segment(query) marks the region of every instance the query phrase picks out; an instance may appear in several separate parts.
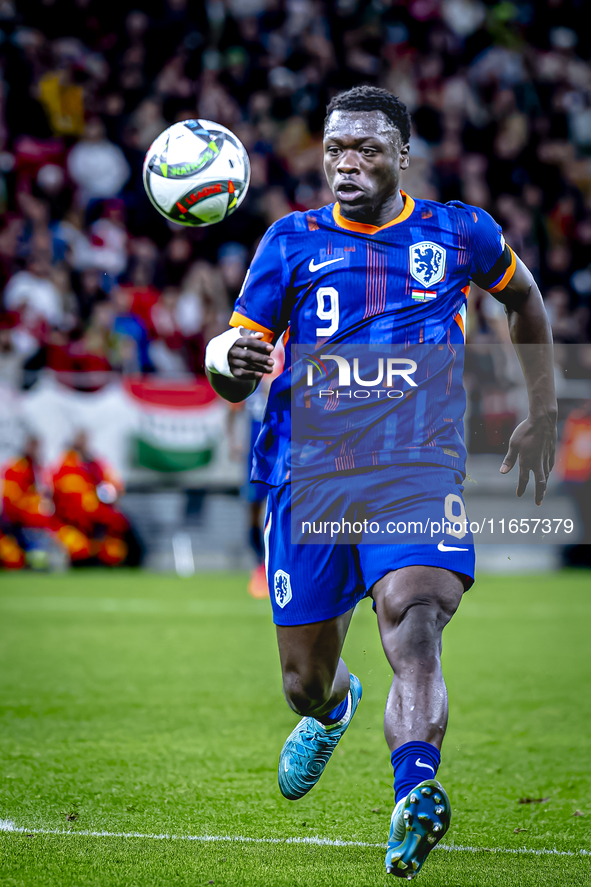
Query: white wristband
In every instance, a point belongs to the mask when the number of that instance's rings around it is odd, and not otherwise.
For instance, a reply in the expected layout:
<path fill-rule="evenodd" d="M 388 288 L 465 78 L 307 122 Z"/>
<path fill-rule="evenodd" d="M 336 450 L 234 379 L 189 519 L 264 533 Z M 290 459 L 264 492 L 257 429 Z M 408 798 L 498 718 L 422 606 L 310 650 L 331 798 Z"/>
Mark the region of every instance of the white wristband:
<path fill-rule="evenodd" d="M 207 346 L 205 356 L 205 366 L 211 372 L 223 375 L 230 378 L 234 378 L 228 362 L 228 354 L 230 349 L 236 340 L 241 337 L 242 333 L 240 328 L 231 328 L 218 336 L 210 340 Z"/>

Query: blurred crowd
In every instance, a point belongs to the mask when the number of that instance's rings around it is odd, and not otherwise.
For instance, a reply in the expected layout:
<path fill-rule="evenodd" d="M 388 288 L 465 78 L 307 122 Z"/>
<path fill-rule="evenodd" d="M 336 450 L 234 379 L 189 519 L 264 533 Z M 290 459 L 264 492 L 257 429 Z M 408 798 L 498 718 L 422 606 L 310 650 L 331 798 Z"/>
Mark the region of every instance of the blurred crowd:
<path fill-rule="evenodd" d="M 91 453 L 85 431 L 79 431 L 54 465 L 41 465 L 39 440 L 33 435 L 28 435 L 21 452 L 0 469 L 1 496 L 0 503 L 0 568 L 17 571 L 27 566 L 33 569 L 63 569 L 70 565 L 91 565 L 114 566 L 125 564 L 136 566 L 142 562 L 143 548 L 129 521 L 118 509 L 116 503 L 124 490 L 121 480 L 111 467 Z"/>
<path fill-rule="evenodd" d="M 290 211 L 320 206 L 332 200 L 321 175 L 322 125 L 327 102 L 336 91 L 361 83 L 383 86 L 402 98 L 412 112 L 411 166 L 403 185 L 414 196 L 442 200 L 459 199 L 486 207 L 504 227 L 507 240 L 535 274 L 543 290 L 557 343 L 591 342 L 591 32 L 580 27 L 586 9 L 583 0 L 211 0 L 153 0 L 148 4 L 94 0 L 0 0 L 0 380 L 28 388 L 46 366 L 74 387 L 97 390 L 112 371 L 174 375 L 202 372 L 204 342 L 224 327 L 256 244 L 267 226 Z M 221 225 L 191 230 L 168 223 L 148 204 L 141 178 L 143 156 L 155 136 L 171 123 L 197 116 L 219 122 L 234 130 L 250 151 L 252 184 L 243 208 Z M 483 293 L 473 300 L 469 332 L 473 342 L 493 341 L 499 313 L 494 300 Z"/>

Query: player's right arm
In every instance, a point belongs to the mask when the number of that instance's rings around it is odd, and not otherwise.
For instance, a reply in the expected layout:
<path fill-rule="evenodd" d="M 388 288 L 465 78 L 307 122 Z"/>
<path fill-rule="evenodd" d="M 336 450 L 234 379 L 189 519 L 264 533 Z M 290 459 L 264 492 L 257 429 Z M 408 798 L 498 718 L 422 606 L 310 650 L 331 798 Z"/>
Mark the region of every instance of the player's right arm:
<path fill-rule="evenodd" d="M 274 344 L 282 330 L 281 311 L 285 289 L 283 278 L 283 267 L 281 247 L 275 224 L 266 233 L 259 246 L 235 304 L 234 311 L 230 320 L 230 329 L 208 343 L 205 362 L 208 378 L 215 391 L 226 400 L 235 403 L 242 401 L 252 394 L 263 376 L 273 371 L 274 360 L 270 357 Z"/>
<path fill-rule="evenodd" d="M 237 403 L 244 400 L 254 392 L 264 374 L 269 374 L 273 371 L 274 361 L 270 356 L 274 346 L 264 340 L 262 332 L 248 330 L 247 328 L 232 328 L 209 342 L 206 353 L 206 372 L 211 385 L 220 396 L 232 403 Z"/>

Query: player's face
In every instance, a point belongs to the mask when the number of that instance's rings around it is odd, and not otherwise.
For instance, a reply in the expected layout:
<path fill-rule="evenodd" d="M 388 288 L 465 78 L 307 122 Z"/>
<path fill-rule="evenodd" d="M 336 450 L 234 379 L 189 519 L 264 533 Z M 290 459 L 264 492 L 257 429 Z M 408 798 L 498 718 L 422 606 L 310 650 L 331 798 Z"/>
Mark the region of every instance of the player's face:
<path fill-rule="evenodd" d="M 384 204 L 397 197 L 399 188 L 400 171 L 409 165 L 409 145 L 403 145 L 400 133 L 382 111 L 357 112 L 333 111 L 327 122 L 324 135 L 324 168 L 329 186 L 340 206 L 342 214 L 353 220 L 378 216 Z"/>

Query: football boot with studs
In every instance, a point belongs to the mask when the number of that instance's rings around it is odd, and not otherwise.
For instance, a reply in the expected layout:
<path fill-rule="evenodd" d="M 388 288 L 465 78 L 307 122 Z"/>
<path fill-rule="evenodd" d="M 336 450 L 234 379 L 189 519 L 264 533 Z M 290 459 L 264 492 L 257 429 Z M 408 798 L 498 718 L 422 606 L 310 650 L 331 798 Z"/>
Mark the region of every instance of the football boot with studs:
<path fill-rule="evenodd" d="M 451 816 L 451 808 L 448 796 L 442 786 L 437 780 L 432 779 L 423 781 L 404 798 L 399 801 L 393 811 L 385 861 L 387 874 L 411 880 L 418 874 L 428 855 L 446 833 L 449 827 Z"/>

